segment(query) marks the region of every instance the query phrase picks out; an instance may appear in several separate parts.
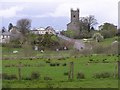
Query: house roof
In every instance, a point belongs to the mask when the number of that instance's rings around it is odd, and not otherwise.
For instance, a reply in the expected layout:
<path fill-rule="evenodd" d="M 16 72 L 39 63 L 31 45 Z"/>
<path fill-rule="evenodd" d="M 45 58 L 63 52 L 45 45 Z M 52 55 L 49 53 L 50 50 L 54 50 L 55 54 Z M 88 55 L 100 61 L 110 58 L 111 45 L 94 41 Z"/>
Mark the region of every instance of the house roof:
<path fill-rule="evenodd" d="M 3 35 L 10 36 L 12 34 L 9 32 L 4 32 L 0 34 Z"/>
<path fill-rule="evenodd" d="M 45 28 L 47 29 L 45 30 L 54 30 L 53 27 L 49 26 Z"/>
<path fill-rule="evenodd" d="M 42 31 L 46 29 L 42 27 L 39 27 L 41 28 L 36 29 Z"/>

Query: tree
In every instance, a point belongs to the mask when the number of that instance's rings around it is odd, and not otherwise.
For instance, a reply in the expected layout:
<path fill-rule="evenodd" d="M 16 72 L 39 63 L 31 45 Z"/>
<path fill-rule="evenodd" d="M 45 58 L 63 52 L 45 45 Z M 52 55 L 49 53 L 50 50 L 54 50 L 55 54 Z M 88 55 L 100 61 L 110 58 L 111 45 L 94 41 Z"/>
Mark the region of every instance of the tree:
<path fill-rule="evenodd" d="M 51 45 L 51 37 L 46 31 L 46 35 L 45 33 L 42 43 L 42 45 L 46 47 L 50 47 Z"/>
<path fill-rule="evenodd" d="M 117 33 L 117 28 L 114 24 L 108 23 L 104 23 L 104 24 L 99 26 L 100 31 L 101 33 L 104 37 L 105 38 L 109 38 L 115 36 Z"/>
<path fill-rule="evenodd" d="M 89 31 L 95 27 L 93 26 L 97 24 L 97 21 L 93 15 L 90 15 L 86 17 L 81 17 L 80 20 L 80 24 L 81 30 L 87 30 L 89 32 L 91 32 Z"/>
<path fill-rule="evenodd" d="M 8 30 L 9 32 L 13 27 L 12 23 L 9 23 Z"/>
<path fill-rule="evenodd" d="M 24 36 L 29 32 L 31 25 L 31 20 L 26 18 L 25 19 L 21 19 L 17 21 L 17 27 L 18 27 L 20 31 L 23 35 Z"/>
<path fill-rule="evenodd" d="M 6 30 L 5 27 L 2 27 L 2 32 L 3 34 Z"/>
<path fill-rule="evenodd" d="M 73 38 L 76 36 L 77 36 L 75 31 L 71 30 L 66 30 L 68 31 L 64 31 L 64 35 L 68 37 Z"/>
<path fill-rule="evenodd" d="M 95 41 L 98 42 L 103 41 L 104 38 L 103 37 L 100 33 L 96 33 L 93 35 L 93 39 L 97 40 Z"/>

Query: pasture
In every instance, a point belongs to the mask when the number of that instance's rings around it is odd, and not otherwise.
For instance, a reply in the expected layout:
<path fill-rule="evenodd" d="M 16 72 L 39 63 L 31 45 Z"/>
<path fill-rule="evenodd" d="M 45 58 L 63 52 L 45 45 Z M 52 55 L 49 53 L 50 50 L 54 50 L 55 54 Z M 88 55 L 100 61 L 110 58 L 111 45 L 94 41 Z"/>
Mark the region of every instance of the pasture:
<path fill-rule="evenodd" d="M 119 55 L 115 54 L 108 54 L 110 53 L 104 54 L 81 54 L 81 52 L 72 49 L 64 51 L 46 50 L 42 53 L 39 52 L 41 51 L 36 51 L 32 49 L 28 48 L 16 48 L 2 47 L 2 73 L 6 75 L 6 76 L 2 81 L 3 88 L 118 88 L 118 68 L 117 64 L 119 57 Z M 116 37 L 112 38 L 106 39 L 102 42 L 96 44 L 98 44 L 102 45 L 103 46 L 109 46 L 113 43 L 112 42 L 118 39 L 119 38 Z M 70 62 L 74 62 L 74 78 L 72 79 L 68 79 L 68 74 L 70 70 Z M 19 66 L 18 68 L 20 61 L 21 63 L 21 80 L 19 80 Z M 17 49 L 18 53 L 13 53 L 14 49 L 16 51 Z M 95 41 L 91 42 L 93 45 L 97 43 L 94 42 Z M 37 72 L 33 74 L 36 76 L 32 76 L 33 72 Z M 109 49 L 105 49 L 105 51 L 109 51 Z M 10 77 L 8 78 L 11 74 L 12 78 Z M 104 48 L 100 48 L 99 50 L 103 49 Z M 37 78 L 38 79 L 34 79 L 32 78 Z M 88 51 L 84 52 L 87 53 Z M 89 43 L 85 43 L 88 44 L 90 44 Z"/>
<path fill-rule="evenodd" d="M 83 55 L 67 57 L 57 58 L 40 58 L 30 59 L 32 58 L 26 59 L 8 60 L 2 60 L 2 72 L 7 74 L 10 75 L 16 75 L 17 78 L 11 80 L 3 79 L 3 87 L 6 88 L 29 88 L 70 88 L 118 88 L 118 80 L 117 76 L 118 66 L 117 68 L 118 55 L 101 55 L 94 54 L 92 55 Z M 70 62 L 73 62 L 74 64 L 74 78 L 71 80 L 68 79 L 68 78 L 69 66 Z M 33 72 L 37 72 L 40 75 L 38 79 L 32 80 L 31 81 L 30 77 Z M 18 67 L 20 61 L 22 66 L 21 69 L 22 80 L 18 80 Z M 108 76 L 100 78 L 101 77 L 95 78 L 96 73 L 102 73 L 105 72 L 109 73 Z M 82 73 L 84 76 L 84 78 L 78 78 L 78 73 Z M 48 77 L 47 78 L 47 79 L 44 78 Z"/>

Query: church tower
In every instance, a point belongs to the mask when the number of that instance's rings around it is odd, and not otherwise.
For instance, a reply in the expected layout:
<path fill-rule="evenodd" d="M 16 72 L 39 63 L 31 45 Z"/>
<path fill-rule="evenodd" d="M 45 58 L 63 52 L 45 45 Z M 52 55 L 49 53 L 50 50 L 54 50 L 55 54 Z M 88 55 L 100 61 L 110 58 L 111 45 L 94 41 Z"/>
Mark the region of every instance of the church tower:
<path fill-rule="evenodd" d="M 79 9 L 76 10 L 76 11 L 72 9 L 71 10 L 71 22 L 78 22 L 79 20 Z"/>
<path fill-rule="evenodd" d="M 71 9 L 71 22 L 67 24 L 67 30 L 80 30 L 80 26 L 79 17 L 79 9 L 75 10 Z"/>

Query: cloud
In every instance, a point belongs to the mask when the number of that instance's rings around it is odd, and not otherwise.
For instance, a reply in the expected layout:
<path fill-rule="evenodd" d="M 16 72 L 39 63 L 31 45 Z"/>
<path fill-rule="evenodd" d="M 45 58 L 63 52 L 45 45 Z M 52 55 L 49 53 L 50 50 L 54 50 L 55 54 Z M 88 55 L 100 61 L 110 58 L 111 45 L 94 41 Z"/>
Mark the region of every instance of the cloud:
<path fill-rule="evenodd" d="M 59 5 L 55 10 L 55 11 L 50 13 L 49 15 L 52 17 L 68 17 L 69 15 L 70 8 L 74 6 L 75 7 L 77 7 L 79 5 L 75 3 L 66 3 Z"/>
<path fill-rule="evenodd" d="M 118 6 L 118 0 L 94 0 L 93 1 L 89 0 L 90 1 L 86 0 L 83 1 L 79 0 L 75 0 L 71 2 L 65 2 L 60 4 L 56 7 L 55 11 L 52 12 L 48 14 L 48 16 L 55 17 L 69 17 L 70 19 L 70 10 L 71 8 L 75 9 L 79 8 L 80 10 L 80 17 L 84 17 L 90 15 L 94 15 L 95 17 L 98 21 L 98 23 L 108 22 L 117 24 L 118 19 L 117 14 L 118 16 L 118 12 L 117 8 L 118 10 L 117 4 Z"/>
<path fill-rule="evenodd" d="M 16 17 L 17 16 L 17 12 L 21 11 L 25 8 L 23 7 L 13 6 L 15 7 L 11 7 L 6 9 L 0 9 L 0 17 L 7 18 Z"/>
<path fill-rule="evenodd" d="M 4 8 L 0 9 L 0 17 L 4 17 L 7 18 L 6 20 L 9 18 L 13 17 L 15 21 L 16 20 L 15 18 L 17 17 L 24 18 L 26 17 L 32 19 L 32 20 L 37 19 L 39 21 L 40 19 L 42 23 L 44 22 L 48 22 L 52 23 L 48 19 L 52 18 L 53 21 L 53 19 L 57 20 L 61 18 L 65 18 L 60 20 L 62 20 L 61 23 L 65 23 L 70 22 L 67 20 L 70 20 L 70 9 L 72 8 L 74 9 L 79 8 L 80 10 L 80 17 L 84 17 L 90 15 L 94 15 L 97 20 L 99 24 L 99 25 L 105 22 L 109 22 L 117 25 L 118 21 L 118 5 L 117 7 L 118 3 L 119 0 L 0 0 L 0 2 L 4 2 L 6 4 L 2 6 L 6 8 Z M 44 20 L 42 19 L 46 19 L 46 21 Z M 59 27 L 58 25 L 55 27 Z M 13 3 L 8 3 L 11 2 Z M 35 23 L 37 23 L 36 21 Z M 0 7 L 1 8 L 1 5 Z"/>
<path fill-rule="evenodd" d="M 70 2 L 75 0 L 1 0 L 0 2 L 34 2 L 47 3 L 51 3 L 56 2 L 54 3 L 58 2 L 56 3 L 66 2 Z"/>

